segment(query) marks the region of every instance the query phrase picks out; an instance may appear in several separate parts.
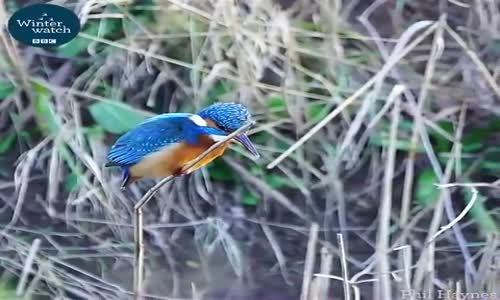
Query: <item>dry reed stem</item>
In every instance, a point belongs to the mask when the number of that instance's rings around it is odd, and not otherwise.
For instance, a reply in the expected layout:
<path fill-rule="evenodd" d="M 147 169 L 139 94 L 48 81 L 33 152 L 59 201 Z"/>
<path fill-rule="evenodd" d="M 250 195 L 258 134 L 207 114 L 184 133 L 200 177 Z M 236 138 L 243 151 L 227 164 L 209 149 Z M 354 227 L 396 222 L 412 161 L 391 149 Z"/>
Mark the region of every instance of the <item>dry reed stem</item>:
<path fill-rule="evenodd" d="M 196 65 L 161 55 L 149 52 L 145 50 L 133 47 L 109 40 L 79 32 L 78 36 L 97 42 L 144 56 L 146 58 L 152 58 L 161 61 L 208 74 L 212 73 L 210 69 L 202 68 Z M 217 77 L 226 79 L 245 85 L 263 89 L 269 91 L 283 93 L 283 92 L 287 94 L 301 97 L 305 97 L 313 99 L 329 101 L 331 96 L 326 96 L 319 94 L 304 92 L 299 90 L 279 87 L 272 85 L 263 83 L 256 81 L 249 82 L 248 80 L 244 80 L 236 76 L 225 74 L 217 74 Z"/>
<path fill-rule="evenodd" d="M 347 260 L 347 256 L 346 249 L 345 249 L 343 236 L 340 232 L 337 235 L 337 240 L 341 254 L 340 260 L 341 259 L 342 274 L 344 289 L 344 299 L 346 300 L 350 300 L 351 298 L 349 276 Z"/>
<path fill-rule="evenodd" d="M 487 67 L 481 60 L 476 53 L 467 46 L 466 42 L 462 39 L 460 35 L 453 30 L 450 26 L 446 24 L 445 29 L 459 45 L 465 52 L 470 58 L 484 77 L 489 85 L 496 95 L 500 97 L 500 88 L 495 79 L 489 72 Z"/>
<path fill-rule="evenodd" d="M 446 197 L 450 197 L 449 193 L 445 190 L 441 190 L 438 201 L 435 205 L 432 219 L 428 231 L 426 239 L 431 241 L 423 250 L 418 260 L 413 281 L 413 288 L 419 290 L 426 279 L 427 285 L 427 289 L 424 291 L 432 291 L 432 279 L 434 271 L 435 241 L 431 240 L 431 237 L 439 230 L 439 226 L 442 220 L 442 218 Z M 456 158 L 453 155 L 447 162 L 444 173 L 441 177 L 440 180 L 442 184 L 448 182 L 451 177 Z M 459 120 L 459 124 L 455 136 L 455 141 L 461 140 L 462 132 L 465 119 L 465 107 L 462 107 L 462 109 Z M 453 149 L 457 147 L 457 143 L 454 142 Z"/>
<path fill-rule="evenodd" d="M 480 263 L 479 262 L 478 272 L 481 276 L 478 278 L 474 287 L 474 290 L 482 290 L 490 292 L 496 292 L 493 290 L 487 290 L 487 281 L 491 279 L 495 280 L 496 278 L 494 262 L 495 257 L 498 255 L 498 248 L 500 244 L 500 241 L 498 233 L 493 233 L 495 234 L 490 234 L 487 238 L 487 244 L 484 248 Z"/>
<path fill-rule="evenodd" d="M 32 266 L 35 260 L 37 252 L 39 248 L 41 243 L 40 239 L 36 238 L 32 243 L 31 247 L 30 247 L 28 255 L 24 264 L 24 265 L 21 276 L 16 289 L 16 295 L 20 297 L 23 293 L 25 289 L 27 283 L 28 277 L 30 274 L 32 270 Z"/>
<path fill-rule="evenodd" d="M 403 286 L 405 290 L 410 290 L 411 288 L 411 279 L 412 257 L 412 249 L 410 245 L 405 245 L 401 247 L 398 249 L 402 252 L 402 256 L 403 278 Z M 412 294 L 411 299 L 411 300 L 414 298 Z"/>
<path fill-rule="evenodd" d="M 306 257 L 304 267 L 302 286 L 300 300 L 309 300 L 310 287 L 314 269 L 316 251 L 316 247 L 318 238 L 319 226 L 317 223 L 312 223 L 310 228 L 309 235 L 309 240 L 308 238 Z"/>
<path fill-rule="evenodd" d="M 325 126 L 346 108 L 355 102 L 358 98 L 372 87 L 381 77 L 385 77 L 396 64 L 437 28 L 438 22 L 433 24 L 418 37 L 413 40 L 410 44 L 398 53 L 393 60 L 387 62 L 378 73 L 372 77 L 362 86 L 358 89 L 349 97 L 340 104 L 324 118 L 319 122 L 297 141 L 273 161 L 267 165 L 267 169 L 272 169 L 278 164 L 301 146 L 321 129 Z M 429 24 L 421 24 L 427 26 Z"/>
<path fill-rule="evenodd" d="M 293 284 L 291 280 L 290 279 L 288 270 L 286 266 L 286 258 L 282 251 L 278 241 L 270 228 L 267 224 L 262 223 L 261 226 L 264 233 L 269 242 L 274 253 L 284 280 L 288 285 L 292 286 Z"/>
<path fill-rule="evenodd" d="M 384 174 L 384 180 L 383 193 L 379 213 L 379 223 L 377 235 L 376 253 L 377 261 L 377 278 L 379 279 L 376 285 L 376 289 L 375 296 L 379 299 L 392 299 L 391 295 L 390 270 L 389 256 L 390 240 L 390 228 L 392 200 L 392 189 L 393 191 L 392 181 L 394 176 L 394 172 L 396 156 L 396 144 L 398 137 L 398 131 L 400 115 L 400 101 L 398 98 L 394 104 L 391 117 L 390 140 L 386 156 L 386 166 Z"/>
<path fill-rule="evenodd" d="M 329 274 L 331 273 L 333 258 L 333 253 L 326 247 L 321 247 L 321 259 L 320 270 L 321 274 Z M 322 277 L 316 278 L 317 286 L 317 299 L 319 300 L 328 299 L 328 293 L 330 284 L 328 279 Z"/>
<path fill-rule="evenodd" d="M 423 108 L 427 100 L 427 96 L 437 60 L 442 52 L 442 39 L 444 23 L 444 19 L 441 19 L 438 28 L 435 33 L 429 60 L 424 75 L 424 80 L 420 88 L 415 115 L 420 116 Z M 414 173 L 414 167 L 416 154 L 416 150 L 410 150 L 408 160 L 407 158 L 403 187 L 402 206 L 400 216 L 400 226 L 405 227 L 408 221 L 413 187 Z M 418 128 L 415 122 L 413 127 L 410 142 L 410 149 L 415 149 L 418 141 Z M 401 243 L 406 244 L 405 239 Z"/>
<path fill-rule="evenodd" d="M 469 202 L 466 207 L 462 210 L 460 214 L 448 224 L 444 226 L 440 227 L 442 228 L 432 236 L 429 241 L 426 242 L 427 244 L 432 242 L 440 235 L 447 230 L 451 228 L 456 224 L 462 219 L 464 218 L 467 213 L 471 210 L 475 203 L 478 197 L 478 193 L 477 189 L 473 188 L 471 188 L 472 196 L 471 200 Z"/>
<path fill-rule="evenodd" d="M 442 188 L 461 187 L 465 187 L 474 188 L 479 187 L 496 188 L 500 188 L 500 180 L 496 180 L 496 181 L 489 183 L 485 182 L 465 183 L 456 183 L 440 184 L 436 184 L 437 187 Z"/>

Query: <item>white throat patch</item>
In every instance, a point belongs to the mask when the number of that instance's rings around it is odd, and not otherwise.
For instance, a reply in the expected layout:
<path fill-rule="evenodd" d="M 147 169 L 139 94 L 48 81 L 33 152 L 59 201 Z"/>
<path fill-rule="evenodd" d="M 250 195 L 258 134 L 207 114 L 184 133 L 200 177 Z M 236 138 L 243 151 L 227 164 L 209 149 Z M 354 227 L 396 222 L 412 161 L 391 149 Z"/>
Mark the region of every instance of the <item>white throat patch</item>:
<path fill-rule="evenodd" d="M 203 118 L 196 114 L 194 114 L 189 117 L 191 121 L 193 121 L 196 125 L 200 126 L 205 127 L 208 125 L 207 123 Z"/>

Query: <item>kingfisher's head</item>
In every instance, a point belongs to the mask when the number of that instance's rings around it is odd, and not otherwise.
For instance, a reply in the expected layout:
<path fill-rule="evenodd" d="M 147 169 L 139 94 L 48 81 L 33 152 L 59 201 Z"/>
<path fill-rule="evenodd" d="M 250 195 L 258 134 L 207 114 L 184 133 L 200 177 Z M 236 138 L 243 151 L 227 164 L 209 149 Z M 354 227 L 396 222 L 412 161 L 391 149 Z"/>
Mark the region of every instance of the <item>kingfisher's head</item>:
<path fill-rule="evenodd" d="M 217 128 L 228 134 L 235 131 L 241 127 L 252 121 L 251 116 L 248 110 L 244 105 L 237 103 L 216 103 L 202 110 L 197 114 L 207 122 L 209 126 Z M 256 149 L 248 137 L 246 132 L 242 132 L 233 139 L 241 144 L 251 153 L 255 156 L 260 157 Z"/>

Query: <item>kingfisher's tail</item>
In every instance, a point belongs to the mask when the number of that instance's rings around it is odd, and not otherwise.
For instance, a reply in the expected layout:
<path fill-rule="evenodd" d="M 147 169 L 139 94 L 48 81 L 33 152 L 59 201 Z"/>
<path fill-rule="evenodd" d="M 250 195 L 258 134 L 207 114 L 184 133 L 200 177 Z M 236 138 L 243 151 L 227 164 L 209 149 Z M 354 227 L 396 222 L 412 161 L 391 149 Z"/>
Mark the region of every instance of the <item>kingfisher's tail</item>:
<path fill-rule="evenodd" d="M 122 168 L 123 170 L 123 174 L 121 188 L 123 190 L 129 185 L 139 179 L 140 179 L 139 177 L 135 177 L 131 175 L 129 169 L 127 168 Z"/>

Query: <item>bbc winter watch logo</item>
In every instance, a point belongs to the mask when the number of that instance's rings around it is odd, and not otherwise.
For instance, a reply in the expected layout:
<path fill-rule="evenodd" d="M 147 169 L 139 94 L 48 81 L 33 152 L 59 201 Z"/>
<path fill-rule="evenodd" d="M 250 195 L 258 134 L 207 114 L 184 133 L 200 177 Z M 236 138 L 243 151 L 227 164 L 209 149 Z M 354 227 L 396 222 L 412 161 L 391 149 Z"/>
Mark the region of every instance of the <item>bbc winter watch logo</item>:
<path fill-rule="evenodd" d="M 72 40 L 78 33 L 80 29 L 80 24 L 77 16 L 70 10 L 60 6 L 49 4 L 34 4 L 23 8 L 15 12 L 8 21 L 8 29 L 11 35 L 17 40 L 28 45 L 38 47 L 55 47 L 66 43 Z"/>

